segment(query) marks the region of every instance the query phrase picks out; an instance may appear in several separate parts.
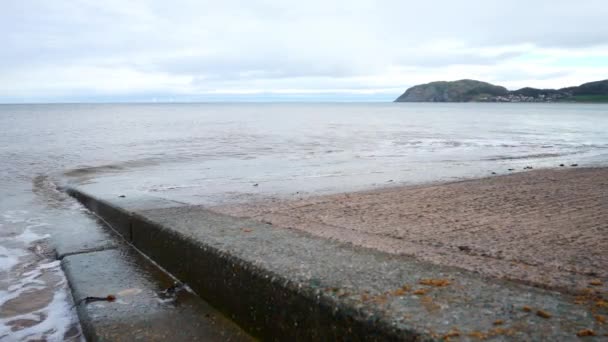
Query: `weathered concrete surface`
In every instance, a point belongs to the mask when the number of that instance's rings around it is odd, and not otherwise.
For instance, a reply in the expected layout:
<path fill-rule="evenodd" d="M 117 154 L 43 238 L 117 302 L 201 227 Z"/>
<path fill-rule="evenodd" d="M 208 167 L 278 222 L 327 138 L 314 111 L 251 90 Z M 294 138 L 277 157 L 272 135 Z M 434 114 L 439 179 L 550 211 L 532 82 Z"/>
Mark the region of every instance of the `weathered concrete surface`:
<path fill-rule="evenodd" d="M 381 190 L 316 197 L 292 201 L 240 204 L 214 208 L 212 210 L 240 217 L 251 217 L 259 221 L 270 222 L 277 227 L 298 229 L 315 235 L 339 240 L 392 253 L 410 255 L 429 262 L 459 267 L 499 278 L 507 278 L 545 287 L 573 292 L 585 289 L 592 282 L 599 280 L 603 283 L 599 288 L 608 292 L 608 168 L 544 170 L 520 173 L 512 175 L 441 184 L 390 188 Z"/>
<path fill-rule="evenodd" d="M 104 297 L 111 294 L 118 298 L 113 302 L 100 302 L 82 303 L 77 306 L 84 333 L 89 341 L 242 341 L 252 340 L 241 329 L 195 295 L 185 291 L 179 292 L 175 301 L 162 301 L 158 293 L 173 283 L 172 279 L 132 249 L 122 247 L 117 249 L 65 256 L 62 262 L 76 301 L 89 296 Z"/>
<path fill-rule="evenodd" d="M 128 197 L 111 193 L 103 195 L 108 199 L 92 198 L 78 191 L 74 191 L 68 188 L 67 192 L 77 199 L 128 241 L 132 240 L 132 235 L 129 216 L 133 212 L 140 209 L 152 210 L 178 206 L 183 206 L 183 203 L 173 201 L 160 198 L 142 195 L 135 197 Z"/>
<path fill-rule="evenodd" d="M 298 338 L 303 339 L 401 340 L 428 339 L 457 335 L 467 339 L 482 337 L 509 338 L 516 340 L 571 340 L 582 329 L 591 329 L 599 336 L 608 332 L 601 322 L 607 313 L 604 291 L 591 289 L 578 298 L 564 294 L 504 281 L 499 281 L 455 268 L 434 265 L 410 257 L 388 254 L 311 236 L 297 231 L 275 228 L 270 225 L 211 212 L 200 207 L 179 206 L 148 210 L 141 208 L 130 210 L 122 208 L 116 198 L 99 198 L 71 189 L 91 210 L 107 207 L 98 211 L 107 221 L 125 226 L 114 228 L 127 234 L 134 245 L 174 275 L 190 284 L 193 289 L 215 307 L 219 308 L 252 333 L 263 338 L 279 340 Z"/>
<path fill-rule="evenodd" d="M 75 301 L 89 296 L 102 297 L 114 294 L 118 299 L 114 302 L 96 302 L 78 305 L 79 318 L 88 341 L 247 341 L 252 339 L 248 334 L 197 296 L 186 291 L 180 292 L 174 301 L 160 298 L 159 292 L 173 284 L 173 279 L 128 245 L 119 233 L 105 226 L 105 219 L 99 218 L 91 213 L 91 217 L 80 218 L 73 224 L 56 230 L 52 237 L 52 242 L 57 258 L 61 260 L 74 297 Z M 116 196 L 125 211 L 144 205 L 148 208 L 161 208 L 175 205 L 177 203 L 154 198 L 141 197 L 136 201 Z M 103 203 L 98 203 L 96 208 L 108 218 L 107 213 L 116 211 Z M 131 231 L 123 230 L 128 236 Z"/>
<path fill-rule="evenodd" d="M 117 210 L 123 210 L 127 211 L 142 208 L 149 210 L 157 208 L 164 208 L 183 205 L 182 203 L 149 196 L 139 196 L 136 198 L 128 198 L 123 195 L 111 195 L 114 200 L 119 204 L 121 209 L 113 208 L 102 201 L 88 203 L 96 207 L 91 212 L 87 212 L 89 217 L 74 216 L 74 220 L 78 220 L 73 224 L 63 226 L 53 232 L 52 239 L 53 248 L 58 259 L 62 259 L 65 255 L 70 255 L 116 248 L 122 244 L 122 238 L 129 238 L 130 233 L 129 226 L 125 227 L 126 231 L 120 232 L 99 228 L 108 224 L 115 228 L 124 227 L 121 221 L 108 222 L 105 220 L 120 219 L 121 215 L 111 215 Z M 80 198 L 81 202 L 88 200 L 85 198 Z"/>
<path fill-rule="evenodd" d="M 97 251 L 117 248 L 121 240 L 116 238 L 119 237 L 109 229 L 100 229 L 100 225 L 104 222 L 95 217 L 91 217 L 85 220 L 79 219 L 76 224 L 66 225 L 54 231 L 51 240 L 57 259 L 61 259 L 67 255 L 79 254 L 93 251 Z"/>

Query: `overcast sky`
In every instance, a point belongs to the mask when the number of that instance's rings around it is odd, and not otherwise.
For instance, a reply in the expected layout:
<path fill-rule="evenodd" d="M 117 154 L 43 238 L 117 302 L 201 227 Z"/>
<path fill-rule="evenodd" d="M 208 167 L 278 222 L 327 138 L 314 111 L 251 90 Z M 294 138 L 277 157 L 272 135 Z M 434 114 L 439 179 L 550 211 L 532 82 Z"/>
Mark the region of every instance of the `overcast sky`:
<path fill-rule="evenodd" d="M 608 78 L 608 5 L 605 0 L 556 0 L 464 1 L 351 0 L 345 1 L 319 0 L 294 1 L 278 0 L 165 1 L 111 0 L 3 0 L 0 14 L 0 102 L 70 101 L 240 99 L 343 99 L 366 100 L 393 99 L 411 85 L 438 80 L 477 79 L 503 85 L 511 89 L 527 86 L 542 87 L 562 87 Z"/>

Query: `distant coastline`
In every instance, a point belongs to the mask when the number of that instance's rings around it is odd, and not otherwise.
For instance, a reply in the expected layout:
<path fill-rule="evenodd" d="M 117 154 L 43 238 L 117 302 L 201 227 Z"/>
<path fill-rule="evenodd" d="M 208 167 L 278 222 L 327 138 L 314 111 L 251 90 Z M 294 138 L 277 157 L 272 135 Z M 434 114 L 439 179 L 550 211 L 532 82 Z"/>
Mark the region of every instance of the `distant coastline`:
<path fill-rule="evenodd" d="M 556 89 L 540 89 L 527 87 L 511 91 L 504 87 L 476 80 L 465 79 L 456 81 L 440 81 L 417 85 L 408 89 L 393 102 L 575 102 L 608 103 L 608 80 L 604 80 L 586 83 L 578 86 Z"/>

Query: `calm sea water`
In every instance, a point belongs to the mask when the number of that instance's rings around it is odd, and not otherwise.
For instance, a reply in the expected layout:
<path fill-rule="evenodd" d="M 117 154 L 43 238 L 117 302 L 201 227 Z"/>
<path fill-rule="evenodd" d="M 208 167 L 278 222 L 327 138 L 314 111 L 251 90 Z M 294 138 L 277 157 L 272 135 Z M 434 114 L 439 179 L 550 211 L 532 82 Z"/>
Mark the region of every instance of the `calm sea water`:
<path fill-rule="evenodd" d="M 577 163 L 581 166 L 605 165 L 608 161 L 608 105 L 544 104 L 390 104 L 187 104 L 65 105 L 0 105 L 0 339 L 79 338 L 76 318 L 70 307 L 66 282 L 46 243 L 49 234 L 68 225 L 83 224 L 92 220 L 78 205 L 54 189 L 58 183 L 75 183 L 97 190 L 123 194 L 139 192 L 206 205 L 266 198 L 278 198 L 365 189 L 396 184 L 409 184 L 508 173 L 509 168 L 519 170 L 528 165 L 537 168 Z"/>

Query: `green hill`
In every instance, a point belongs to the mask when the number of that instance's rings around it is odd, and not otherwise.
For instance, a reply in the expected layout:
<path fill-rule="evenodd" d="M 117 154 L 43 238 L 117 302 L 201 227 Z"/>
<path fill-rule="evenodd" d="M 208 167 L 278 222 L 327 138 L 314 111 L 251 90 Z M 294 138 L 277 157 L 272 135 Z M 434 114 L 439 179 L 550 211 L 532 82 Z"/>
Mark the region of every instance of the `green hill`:
<path fill-rule="evenodd" d="M 479 81 L 467 79 L 463 80 L 449 82 L 442 81 L 419 85 L 410 88 L 395 101 L 397 102 L 468 102 L 477 100 L 485 96 L 496 96 L 507 95 L 508 91 L 506 88 Z"/>
<path fill-rule="evenodd" d="M 527 87 L 509 92 L 506 88 L 485 82 L 465 79 L 456 81 L 442 81 L 419 85 L 407 89 L 395 102 L 559 102 L 608 102 L 608 80 L 596 81 L 583 84 L 579 86 L 559 89 L 540 89 Z"/>

